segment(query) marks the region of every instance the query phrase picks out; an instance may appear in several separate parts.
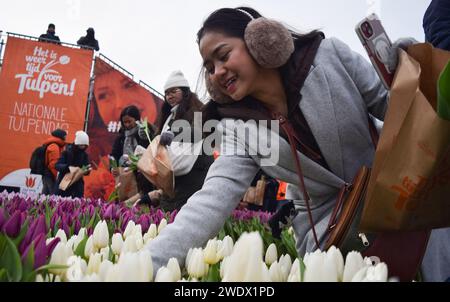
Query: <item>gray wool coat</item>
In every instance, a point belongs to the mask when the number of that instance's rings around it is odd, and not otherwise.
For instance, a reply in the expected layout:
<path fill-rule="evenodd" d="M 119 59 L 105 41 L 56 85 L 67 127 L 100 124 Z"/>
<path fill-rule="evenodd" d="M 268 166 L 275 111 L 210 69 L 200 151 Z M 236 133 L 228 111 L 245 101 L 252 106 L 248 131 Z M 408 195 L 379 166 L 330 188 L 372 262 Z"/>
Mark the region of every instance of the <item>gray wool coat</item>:
<path fill-rule="evenodd" d="M 324 168 L 302 154 L 298 153 L 305 178 L 306 187 L 311 199 L 313 217 L 321 246 L 325 243 L 324 233 L 340 187 L 346 182 L 350 182 L 357 171 L 363 165 L 370 166 L 374 156 L 374 147 L 371 140 L 367 118 L 369 113 L 382 121 L 387 107 L 388 91 L 383 87 L 371 64 L 339 40 L 332 38 L 322 41 L 311 69 L 301 90 L 302 98 L 299 105 L 306 119 L 330 170 Z M 315 246 L 303 198 L 298 187 L 298 178 L 291 150 L 287 141 L 273 131 L 270 132 L 270 138 L 275 140 L 279 155 L 272 165 L 262 164 L 264 158 L 254 145 L 247 142 L 240 128 L 245 127 L 250 131 L 250 137 L 258 137 L 258 145 L 267 145 L 267 136 L 258 135 L 258 127 L 238 121 L 223 119 L 218 130 L 222 135 L 221 156 L 211 165 L 202 189 L 193 195 L 177 215 L 174 223 L 168 225 L 148 246 L 152 256 L 155 275 L 158 268 L 165 265 L 171 257 L 177 258 L 180 264 L 183 264 L 189 248 L 204 246 L 209 239 L 216 236 L 245 193 L 257 171 L 261 168 L 269 175 L 289 183 L 286 197 L 293 200 L 302 209 L 293 222 L 299 255 L 303 256 L 307 252 L 315 250 Z"/>

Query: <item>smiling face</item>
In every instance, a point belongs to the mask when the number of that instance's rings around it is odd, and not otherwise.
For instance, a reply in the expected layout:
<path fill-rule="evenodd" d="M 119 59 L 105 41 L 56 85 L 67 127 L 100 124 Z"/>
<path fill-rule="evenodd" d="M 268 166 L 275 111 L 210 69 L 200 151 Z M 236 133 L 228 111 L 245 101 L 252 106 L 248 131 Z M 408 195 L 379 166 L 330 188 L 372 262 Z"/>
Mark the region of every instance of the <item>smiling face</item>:
<path fill-rule="evenodd" d="M 255 95 L 258 91 L 258 77 L 261 68 L 250 55 L 243 40 L 239 38 L 231 37 L 221 33 L 215 32 L 206 32 L 201 39 L 199 44 L 200 52 L 202 56 L 207 74 L 214 88 L 219 90 L 219 92 L 232 98 L 233 100 L 238 101 L 249 95 Z"/>

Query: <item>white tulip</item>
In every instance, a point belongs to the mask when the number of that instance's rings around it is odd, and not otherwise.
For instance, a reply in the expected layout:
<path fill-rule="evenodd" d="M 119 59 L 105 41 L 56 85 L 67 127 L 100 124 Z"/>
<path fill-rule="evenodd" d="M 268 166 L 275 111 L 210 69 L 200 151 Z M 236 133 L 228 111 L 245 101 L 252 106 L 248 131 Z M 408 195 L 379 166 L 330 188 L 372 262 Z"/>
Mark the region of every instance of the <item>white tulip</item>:
<path fill-rule="evenodd" d="M 158 228 L 157 230 L 159 235 L 163 229 L 167 226 L 167 221 L 164 217 L 160 222 L 159 226 L 158 224 Z"/>
<path fill-rule="evenodd" d="M 142 281 L 144 282 L 148 282 L 152 281 L 153 277 L 153 265 L 151 255 L 149 251 L 147 250 L 143 250 L 139 252 L 138 257 L 139 255 L 140 271 L 140 276 Z"/>
<path fill-rule="evenodd" d="M 231 255 L 233 248 L 234 244 L 232 238 L 228 235 L 224 237 L 222 241 L 219 249 L 217 253 L 217 255 L 219 258 L 221 260 L 230 255 Z"/>
<path fill-rule="evenodd" d="M 107 270 L 106 271 L 106 275 L 103 280 L 105 281 L 103 282 L 117 282 L 121 281 L 120 278 L 120 268 L 118 264 L 116 264 L 112 266 Z"/>
<path fill-rule="evenodd" d="M 98 273 L 98 277 L 99 275 L 101 281 L 105 281 L 107 275 L 109 270 L 113 267 L 113 263 L 112 262 L 108 260 L 103 260 L 105 261 L 102 261 L 99 267 Z"/>
<path fill-rule="evenodd" d="M 374 282 L 387 282 L 388 274 L 388 269 L 386 264 L 382 262 L 374 266 L 368 267 L 366 274 L 366 276 L 363 281 Z"/>
<path fill-rule="evenodd" d="M 281 269 L 283 273 L 283 279 L 286 281 L 289 275 L 291 269 L 292 263 L 291 257 L 287 254 L 280 256 L 280 258 L 279 263 L 281 267 Z"/>
<path fill-rule="evenodd" d="M 74 251 L 75 251 L 76 248 L 74 247 L 75 243 L 75 241 L 76 241 L 78 237 L 77 235 L 73 235 L 70 239 L 69 238 L 66 244 L 68 247 Z"/>
<path fill-rule="evenodd" d="M 73 255 L 73 251 L 63 242 L 59 242 L 56 246 L 52 253 L 49 264 L 54 265 L 67 265 L 67 261 L 69 257 Z M 65 273 L 66 269 L 50 269 L 49 271 L 53 274 L 61 274 Z"/>
<path fill-rule="evenodd" d="M 193 248 L 190 248 L 188 251 L 185 261 L 185 267 L 187 268 L 189 264 L 190 260 L 193 250 Z"/>
<path fill-rule="evenodd" d="M 93 236 L 90 236 L 87 241 L 85 247 L 84 254 L 86 258 L 89 258 L 91 254 L 93 254 L 97 252 L 98 251 L 96 247 L 94 245 L 93 240 Z"/>
<path fill-rule="evenodd" d="M 83 279 L 79 280 L 82 282 L 101 282 L 101 278 L 98 276 L 100 275 L 98 275 L 94 273 L 94 274 L 84 276 Z"/>
<path fill-rule="evenodd" d="M 300 262 L 298 258 L 296 258 L 293 263 L 291 267 L 291 269 L 288 276 L 288 282 L 301 282 L 301 277 Z"/>
<path fill-rule="evenodd" d="M 55 237 L 56 237 L 60 238 L 60 242 L 67 243 L 67 238 L 66 234 L 63 229 L 59 229 L 56 234 Z"/>
<path fill-rule="evenodd" d="M 80 265 L 76 264 L 69 267 L 66 272 L 66 277 L 67 281 L 72 282 L 74 282 L 81 281 L 84 276 L 81 268 Z"/>
<path fill-rule="evenodd" d="M 114 235 L 113 233 L 112 239 L 111 248 L 114 254 L 116 255 L 120 255 L 124 242 L 123 243 L 122 235 L 119 233 L 115 233 Z"/>
<path fill-rule="evenodd" d="M 263 243 L 260 234 L 256 231 L 251 233 L 243 233 L 235 245 L 232 253 L 229 257 L 227 264 L 224 269 L 224 275 L 222 281 L 229 282 L 270 282 L 270 276 L 267 267 L 263 261 Z"/>
<path fill-rule="evenodd" d="M 223 280 L 225 269 L 226 271 L 226 267 L 229 260 L 229 256 L 227 257 L 225 257 L 220 264 L 220 276 L 222 280 Z"/>
<path fill-rule="evenodd" d="M 337 278 L 338 281 L 342 281 L 344 268 L 344 259 L 340 250 L 335 247 L 336 246 L 331 246 L 326 253 L 327 260 L 329 261 L 330 265 L 334 264 L 336 268 Z"/>
<path fill-rule="evenodd" d="M 123 254 L 124 253 L 137 252 L 138 250 L 137 241 L 135 236 L 133 235 L 131 235 L 127 237 L 124 242 L 121 253 Z"/>
<path fill-rule="evenodd" d="M 176 281 L 180 280 L 181 278 L 181 270 L 177 259 L 175 258 L 170 258 L 167 264 L 167 267 L 171 272 L 173 276 L 173 280 Z"/>
<path fill-rule="evenodd" d="M 138 251 L 142 249 L 144 245 L 144 242 L 143 237 L 141 232 L 137 232 L 133 235 L 133 239 L 134 238 L 137 250 Z"/>
<path fill-rule="evenodd" d="M 87 235 L 87 232 L 86 228 L 82 227 L 78 232 L 78 234 L 77 234 L 80 239 L 81 237 L 80 241 L 84 239 Z"/>
<path fill-rule="evenodd" d="M 354 251 L 352 251 L 347 254 L 344 268 L 343 277 L 343 282 L 350 282 L 358 271 L 360 271 L 365 265 L 362 255 L 358 252 Z"/>
<path fill-rule="evenodd" d="M 107 247 L 103 248 L 100 251 L 101 256 L 102 254 L 102 261 L 104 260 L 108 260 L 109 258 L 110 253 L 110 249 L 107 245 Z"/>
<path fill-rule="evenodd" d="M 304 261 L 306 268 L 305 267 L 304 280 L 306 282 L 324 282 L 337 281 L 337 272 L 336 265 L 329 262 L 330 258 L 327 259 L 325 251 L 324 253 L 319 250 L 317 250 L 313 253 L 307 253 L 305 256 Z"/>
<path fill-rule="evenodd" d="M 218 243 L 216 239 L 213 239 L 208 241 L 206 246 L 204 250 L 203 251 L 204 257 L 204 261 L 208 264 L 212 265 L 217 263 L 220 260 L 217 255 L 217 247 Z"/>
<path fill-rule="evenodd" d="M 100 221 L 96 226 L 93 233 L 93 242 L 95 247 L 99 249 L 106 247 L 109 243 L 109 234 L 108 227 L 106 221 Z"/>
<path fill-rule="evenodd" d="M 102 254 L 98 253 L 94 253 L 96 254 L 92 254 L 89 259 L 86 274 L 88 275 L 94 273 L 98 273 L 99 271 L 100 265 L 102 261 Z"/>
<path fill-rule="evenodd" d="M 123 234 L 124 239 L 125 239 L 131 235 L 134 234 L 135 225 L 134 221 L 130 220 L 127 225 L 125 230 Z"/>
<path fill-rule="evenodd" d="M 151 224 L 146 234 L 148 234 L 149 237 L 153 239 L 154 238 L 158 235 L 158 230 L 156 224 Z"/>
<path fill-rule="evenodd" d="M 367 270 L 369 267 L 370 266 L 365 266 L 355 273 L 351 281 L 352 282 L 362 282 L 366 276 Z"/>
<path fill-rule="evenodd" d="M 276 246 L 274 243 L 271 243 L 267 249 L 265 256 L 265 263 L 269 266 L 276 261 L 277 261 L 278 257 Z"/>
<path fill-rule="evenodd" d="M 282 282 L 286 281 L 284 278 L 283 273 L 281 269 L 281 265 L 277 262 L 279 261 L 276 261 L 271 264 L 269 271 L 270 278 L 272 282 Z"/>
<path fill-rule="evenodd" d="M 188 274 L 193 278 L 200 278 L 206 275 L 209 267 L 207 263 L 205 263 L 202 249 L 200 248 L 194 248 L 190 257 L 189 264 L 187 268 Z"/>
<path fill-rule="evenodd" d="M 157 272 L 155 279 L 155 282 L 174 282 L 174 277 L 172 273 L 169 269 L 165 267 L 161 267 Z"/>

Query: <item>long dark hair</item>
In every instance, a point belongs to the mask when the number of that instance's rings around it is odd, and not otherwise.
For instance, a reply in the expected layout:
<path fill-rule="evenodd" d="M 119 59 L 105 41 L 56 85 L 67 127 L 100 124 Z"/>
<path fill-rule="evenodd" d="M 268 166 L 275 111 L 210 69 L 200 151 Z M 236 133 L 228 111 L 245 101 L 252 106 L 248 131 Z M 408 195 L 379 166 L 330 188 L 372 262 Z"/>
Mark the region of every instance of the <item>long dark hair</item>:
<path fill-rule="evenodd" d="M 133 118 L 137 121 L 139 121 L 141 118 L 140 112 L 136 105 L 131 105 L 126 107 L 121 111 L 120 118 L 121 128 L 121 132 L 123 128 L 124 130 L 123 117 L 125 116 L 129 116 Z"/>
<path fill-rule="evenodd" d="M 196 94 L 191 91 L 189 87 L 179 87 L 182 92 L 182 99 L 176 112 L 174 119 L 184 119 L 188 121 L 191 125 L 193 124 L 194 114 L 195 111 L 201 111 L 203 104 L 198 98 Z M 157 134 L 161 133 L 163 127 L 165 122 L 171 113 L 172 106 L 165 100 L 164 104 L 163 104 L 156 124 L 157 126 Z"/>

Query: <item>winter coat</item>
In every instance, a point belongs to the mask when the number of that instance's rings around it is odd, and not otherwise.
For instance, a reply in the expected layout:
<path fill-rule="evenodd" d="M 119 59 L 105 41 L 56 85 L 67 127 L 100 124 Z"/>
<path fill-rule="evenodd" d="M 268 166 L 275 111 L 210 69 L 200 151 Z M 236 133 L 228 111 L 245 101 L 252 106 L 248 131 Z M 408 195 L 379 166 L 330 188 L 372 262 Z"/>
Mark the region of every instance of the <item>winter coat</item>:
<path fill-rule="evenodd" d="M 431 43 L 435 47 L 450 51 L 450 1 L 446 0 L 433 0 L 430 4 L 424 15 L 423 22 L 423 26 L 425 34 L 425 40 Z"/>
<path fill-rule="evenodd" d="M 92 36 L 87 35 L 82 37 L 77 41 L 77 43 L 78 45 L 83 46 L 87 46 L 98 51 L 99 51 L 99 44 L 97 40 Z"/>
<path fill-rule="evenodd" d="M 63 151 L 61 156 L 55 166 L 59 173 L 57 179 L 56 185 L 57 185 L 56 195 L 65 196 L 80 197 L 80 198 L 84 196 L 84 182 L 83 177 L 64 191 L 59 189 L 59 185 L 64 176 L 69 172 L 69 166 L 74 166 L 80 168 L 89 164 L 88 156 L 85 150 L 81 150 L 73 144 L 67 146 L 65 151 Z"/>
<path fill-rule="evenodd" d="M 112 148 L 111 155 L 112 156 L 114 157 L 117 162 L 119 162 L 119 160 L 123 154 L 123 150 L 125 139 L 125 131 L 121 131 L 115 140 Z M 142 138 L 140 137 L 138 132 L 136 132 L 135 137 L 138 144 L 145 148 L 149 145 L 149 142 L 147 138 Z M 155 128 L 152 124 L 148 124 L 150 131 L 149 136 L 150 134 L 150 139 L 153 139 L 155 134 Z"/>
<path fill-rule="evenodd" d="M 46 146 L 47 145 L 45 157 L 45 163 L 49 173 L 47 174 L 50 176 L 55 180 L 57 175 L 57 171 L 55 167 L 56 164 L 61 155 L 62 150 L 65 145 L 65 141 L 57 137 L 52 136 L 45 141 Z"/>
<path fill-rule="evenodd" d="M 195 192 L 201 189 L 210 166 L 214 160 L 213 156 L 204 154 L 199 152 L 192 155 L 190 151 L 193 144 L 188 142 L 183 142 L 173 141 L 168 148 L 169 154 L 174 172 L 175 178 L 175 196 L 171 198 L 164 194 L 160 200 L 160 207 L 165 211 L 179 210 Z M 195 111 L 200 111 L 200 107 L 195 103 L 190 109 L 176 119 L 172 118 L 176 115 L 177 106 L 173 108 L 171 113 L 164 124 L 163 131 L 171 130 L 176 135 L 181 134 L 171 127 L 177 120 L 192 120 Z M 191 140 L 194 144 L 196 153 L 202 145 L 202 141 L 195 142 L 193 132 L 191 130 Z M 200 126 L 202 125 L 194 125 L 194 120 L 190 123 L 192 127 Z"/>
<path fill-rule="evenodd" d="M 40 35 L 39 40 L 39 41 L 55 43 L 56 41 L 56 44 L 61 44 L 60 41 L 59 37 L 52 33 L 46 32 L 48 33 Z"/>
<path fill-rule="evenodd" d="M 326 231 L 330 216 L 340 189 L 346 182 L 350 182 L 359 168 L 363 165 L 371 166 L 375 152 L 369 131 L 368 112 L 382 121 L 387 107 L 388 93 L 381 83 L 374 69 L 370 63 L 339 40 L 332 38 L 322 41 L 301 91 L 301 99 L 298 105 L 303 113 L 329 167 L 326 169 L 301 153 L 297 152 L 301 163 L 307 190 L 310 197 L 311 210 L 319 242 L 323 248 L 327 238 Z M 295 162 L 289 143 L 275 131 L 269 131 L 270 135 L 258 135 L 258 125 L 225 118 L 220 123 L 217 130 L 222 134 L 221 156 L 211 165 L 202 189 L 192 196 L 178 214 L 174 223 L 167 226 L 161 234 L 150 243 L 149 248 L 156 271 L 172 257 L 176 257 L 179 263 L 183 263 L 190 247 L 203 247 L 209 239 L 216 236 L 249 187 L 258 170 L 262 168 L 267 175 L 288 183 L 286 198 L 291 200 L 302 209 L 293 222 L 293 226 L 297 240 L 296 247 L 300 256 L 316 249 L 304 199 L 299 188 Z M 271 153 L 275 158 L 269 159 L 245 140 L 246 132 L 252 137 L 259 137 L 258 146 L 268 146 L 269 139 L 273 148 Z M 442 242 L 448 245 L 449 232 L 446 239 L 432 242 L 438 245 Z M 445 263 L 447 271 L 450 263 L 450 254 L 447 249 L 447 263 Z M 296 52 L 291 59 L 297 61 Z"/>

